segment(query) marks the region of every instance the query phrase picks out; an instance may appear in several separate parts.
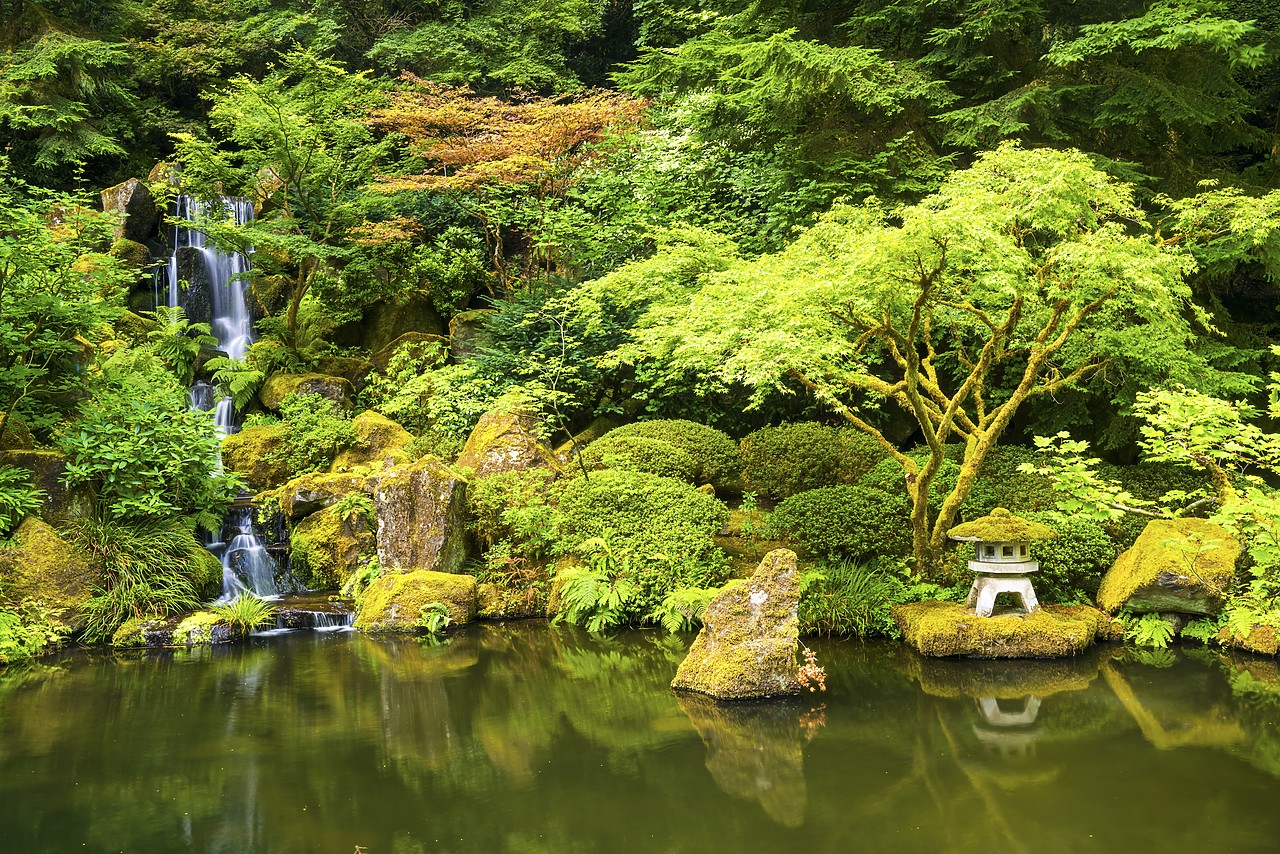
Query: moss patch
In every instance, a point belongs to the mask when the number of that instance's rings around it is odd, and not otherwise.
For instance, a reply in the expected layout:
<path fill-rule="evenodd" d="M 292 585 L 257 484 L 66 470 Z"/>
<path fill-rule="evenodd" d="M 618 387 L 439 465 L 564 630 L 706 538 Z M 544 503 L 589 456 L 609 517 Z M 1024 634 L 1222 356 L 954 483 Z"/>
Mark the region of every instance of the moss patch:
<path fill-rule="evenodd" d="M 1029 614 L 980 617 L 967 610 L 963 604 L 948 602 L 923 602 L 895 606 L 893 614 L 903 638 L 925 656 L 970 656 L 980 658 L 1050 658 L 1078 655 L 1090 646 L 1110 622 L 1099 610 L 1084 606 L 1046 606 Z"/>
<path fill-rule="evenodd" d="M 361 475 L 329 473 L 310 473 L 292 479 L 276 489 L 261 494 L 258 500 L 264 502 L 275 500 L 282 514 L 290 519 L 297 520 L 336 503 L 348 494 L 365 491 L 367 479 Z"/>
<path fill-rule="evenodd" d="M 31 450 L 34 446 L 33 436 L 26 424 L 16 416 L 11 416 L 6 423 L 4 431 L 0 438 L 0 449 L 11 450 Z"/>
<path fill-rule="evenodd" d="M 225 643 L 238 639 L 242 634 L 227 624 L 215 613 L 208 611 L 197 611 L 183 618 L 173 630 L 173 644 L 186 645 Z"/>
<path fill-rule="evenodd" d="M 493 408 L 483 415 L 470 435 L 457 462 L 458 467 L 471 470 L 476 477 L 540 467 L 558 471 L 558 462 L 552 452 L 537 440 L 538 419 L 527 409 L 527 403 L 519 395 L 506 395 L 498 400 Z"/>
<path fill-rule="evenodd" d="M 123 264 L 126 268 L 137 270 L 147 266 L 151 259 L 150 251 L 145 245 L 130 239 L 122 238 L 113 243 L 108 253 Z"/>
<path fill-rule="evenodd" d="M 1052 539 L 1057 537 L 1057 533 L 1049 526 L 1013 515 L 1005 508 L 997 507 L 988 515 L 954 527 L 948 533 L 949 538 L 970 542 L 1027 542 L 1035 540 Z"/>
<path fill-rule="evenodd" d="M 189 566 L 188 575 L 200 599 L 211 599 L 221 592 L 223 577 L 223 570 L 220 560 L 202 547 L 195 551 L 195 557 Z"/>
<path fill-rule="evenodd" d="M 289 480 L 290 471 L 286 462 L 270 459 L 274 455 L 283 452 L 285 445 L 284 428 L 278 425 L 248 427 L 225 438 L 222 444 L 222 457 L 225 468 L 243 476 L 247 485 L 256 491 L 260 491 L 281 485 Z"/>
<path fill-rule="evenodd" d="M 56 523 L 87 515 L 93 511 L 94 495 L 92 487 L 85 483 L 68 488 L 65 481 L 65 475 L 68 464 L 68 458 L 57 451 L 11 450 L 0 452 L 0 465 L 7 465 L 31 471 L 30 485 L 46 493 L 38 514 L 45 522 Z"/>
<path fill-rule="evenodd" d="M 1254 625 L 1246 636 L 1232 633 L 1230 628 L 1225 626 L 1220 629 L 1216 640 L 1221 646 L 1234 648 L 1260 654 L 1273 656 L 1280 652 L 1280 634 L 1275 627 L 1263 625 Z"/>
<path fill-rule="evenodd" d="M 350 410 L 352 406 L 351 402 L 354 396 L 354 389 L 351 382 L 344 378 L 315 373 L 303 374 L 291 374 L 277 371 L 267 378 L 259 392 L 259 400 L 267 410 L 277 411 L 282 401 L 291 394 L 313 394 L 334 403 L 343 410 Z"/>
<path fill-rule="evenodd" d="M 393 420 L 369 409 L 352 420 L 352 427 L 355 437 L 353 444 L 337 456 L 329 470 L 333 472 L 345 472 L 361 466 L 390 460 L 392 465 L 408 462 L 410 457 L 403 451 L 413 442 L 413 434 Z"/>
<path fill-rule="evenodd" d="M 467 623 L 474 618 L 477 609 L 478 585 L 474 576 L 420 570 L 385 575 L 370 585 L 359 605 L 354 624 L 357 630 L 372 632 L 412 632 L 418 630 L 417 623 L 423 606 L 435 602 L 441 602 L 447 607 L 449 615 L 455 624 Z"/>
<path fill-rule="evenodd" d="M 94 587 L 102 583 L 104 572 L 85 552 L 62 538 L 54 528 L 33 516 L 23 521 L 12 538 L 12 545 L 0 550 L 0 586 L 5 598 L 15 603 L 29 597 L 41 601 L 51 608 L 63 609 L 62 621 L 74 629 L 84 628 L 83 607 L 91 597 Z"/>
<path fill-rule="evenodd" d="M 371 554 L 374 549 L 374 535 L 360 515 L 346 519 L 331 507 L 311 514 L 295 527 L 290 538 L 290 565 L 300 581 L 309 589 L 334 589 L 343 587 L 363 555 Z"/>
<path fill-rule="evenodd" d="M 1234 580 L 1235 565 L 1240 555 L 1240 545 L 1221 527 L 1203 519 L 1185 518 L 1173 520 L 1152 520 L 1132 547 L 1122 554 L 1102 580 L 1097 597 L 1098 605 L 1111 614 L 1126 606 L 1136 612 L 1174 612 L 1213 616 L 1221 610 L 1225 593 Z"/>

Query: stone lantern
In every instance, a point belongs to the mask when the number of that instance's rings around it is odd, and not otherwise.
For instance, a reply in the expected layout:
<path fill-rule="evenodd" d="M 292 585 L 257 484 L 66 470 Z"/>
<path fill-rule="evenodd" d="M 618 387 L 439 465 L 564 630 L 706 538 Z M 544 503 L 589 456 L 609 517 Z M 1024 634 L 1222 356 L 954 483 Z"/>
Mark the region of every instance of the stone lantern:
<path fill-rule="evenodd" d="M 997 595 L 1006 592 L 1018 595 L 1027 613 L 1039 609 L 1039 603 L 1028 575 L 1039 570 L 1039 563 L 1030 559 L 1030 541 L 1056 538 L 1057 534 L 1048 526 L 1017 517 L 1004 508 L 997 507 L 987 516 L 953 527 L 948 534 L 954 540 L 974 543 L 975 559 L 969 561 L 969 569 L 977 574 L 966 602 L 966 608 L 973 610 L 978 616 L 991 616 Z"/>

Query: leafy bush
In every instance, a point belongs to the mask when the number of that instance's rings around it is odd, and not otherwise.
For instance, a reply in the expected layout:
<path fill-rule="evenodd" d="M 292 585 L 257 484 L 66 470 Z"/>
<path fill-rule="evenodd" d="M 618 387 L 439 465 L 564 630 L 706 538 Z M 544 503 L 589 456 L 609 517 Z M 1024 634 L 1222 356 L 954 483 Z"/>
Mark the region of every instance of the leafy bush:
<path fill-rule="evenodd" d="M 989 514 L 995 507 L 1003 507 L 1018 515 L 1052 510 L 1056 507 L 1051 481 L 1043 475 L 1019 472 L 1018 468 L 1022 463 L 1039 461 L 1036 450 L 1019 446 L 999 446 L 990 450 L 979 471 L 969 495 L 963 505 L 965 517 L 975 518 Z"/>
<path fill-rule="evenodd" d="M 876 634 L 893 636 L 897 633 L 890 609 L 904 591 L 901 582 L 881 569 L 878 562 L 861 562 L 845 560 L 825 563 L 807 581 L 802 594 L 799 611 L 801 634 L 815 634 L 849 636 L 861 639 Z"/>
<path fill-rule="evenodd" d="M 126 524 L 107 516 L 79 518 L 68 529 L 73 540 L 105 568 L 105 585 L 97 590 L 86 606 L 87 626 L 83 637 L 90 642 L 106 641 L 126 621 L 136 618 L 159 618 L 199 606 L 198 593 L 189 576 L 192 562 L 202 549 L 188 530 L 180 525 L 152 520 Z"/>
<path fill-rule="evenodd" d="M 667 441 L 636 436 L 617 436 L 615 431 L 588 445 L 582 452 L 582 463 L 589 469 L 610 468 L 644 472 L 691 482 L 695 480 L 698 465 L 689 454 Z"/>
<path fill-rule="evenodd" d="M 39 655 L 65 640 L 70 630 L 60 620 L 60 612 L 46 607 L 38 601 L 27 599 L 14 608 L 0 608 L 0 662 L 5 664 Z"/>
<path fill-rule="evenodd" d="M 875 440 L 861 431 L 834 427 L 812 422 L 803 422 L 762 428 L 746 436 L 741 443 L 745 479 L 750 488 L 779 499 L 820 487 L 855 483 L 874 465 L 889 455 Z"/>
<path fill-rule="evenodd" d="M 504 472 L 480 478 L 473 482 L 466 495 L 480 543 L 489 548 L 503 541 L 520 556 L 536 558 L 549 556 L 557 550 L 562 520 L 559 510 L 549 499 L 551 472 L 541 469 Z"/>
<path fill-rule="evenodd" d="M 735 580 L 719 588 L 682 587 L 668 593 L 656 609 L 648 615 L 647 620 L 660 626 L 670 632 L 687 632 L 697 630 L 702 624 L 703 614 L 713 598 L 728 587 L 739 582 Z"/>
<path fill-rule="evenodd" d="M 627 615 L 637 620 L 652 612 L 668 593 L 680 587 L 708 587 L 721 583 L 727 568 L 726 558 L 710 539 L 728 520 L 726 505 L 681 481 L 645 473 L 620 470 L 606 470 L 568 482 L 561 493 L 560 508 L 564 521 L 559 548 L 563 551 L 580 550 L 591 540 L 605 540 L 611 565 L 625 566 L 628 580 L 634 581 L 641 589 Z"/>
<path fill-rule="evenodd" d="M 868 489 L 877 489 L 900 500 L 906 506 L 911 505 L 905 482 L 902 464 L 892 458 L 886 458 L 875 464 L 859 480 L 857 486 Z M 948 453 L 934 478 L 930 493 L 930 508 L 935 511 L 939 509 L 946 496 L 954 489 L 961 467 L 952 459 L 949 445 Z M 915 449 L 907 454 L 922 466 L 928 458 L 928 451 L 924 449 Z"/>
<path fill-rule="evenodd" d="M 356 441 L 351 419 L 343 415 L 336 404 L 315 394 L 291 394 L 280 403 L 280 412 L 287 429 L 282 432 L 285 442 L 281 449 L 269 456 L 270 460 L 287 464 L 293 477 L 319 471 L 329 466 L 340 452 Z"/>
<path fill-rule="evenodd" d="M 675 446 L 693 458 L 696 465 L 695 481 L 720 485 L 730 483 L 741 472 L 741 460 L 735 444 L 726 434 L 712 427 L 685 420 L 652 420 L 629 424 L 615 429 L 604 436 L 615 441 L 624 437 L 637 437 L 660 440 Z"/>
<path fill-rule="evenodd" d="M 169 377 L 141 370 L 106 383 L 95 396 L 81 405 L 79 419 L 64 427 L 57 442 L 70 459 L 64 476 L 69 484 L 90 482 L 96 485 L 100 503 L 108 514 L 126 519 L 185 517 L 212 531 L 220 522 L 222 513 L 239 490 L 238 479 L 222 471 L 220 460 L 220 437 L 207 414 L 187 410 L 186 393 Z"/>
<path fill-rule="evenodd" d="M 1039 562 L 1041 569 L 1032 579 L 1040 599 L 1061 604 L 1089 603 L 1099 587 L 1102 575 L 1109 570 L 1118 554 L 1117 546 L 1101 525 L 1088 519 L 1072 518 L 1059 522 L 1052 522 L 1046 517 L 1039 514 L 1028 514 L 1027 518 L 1050 524 L 1059 534 L 1058 539 L 1039 541 L 1032 544 L 1032 556 Z"/>
<path fill-rule="evenodd" d="M 28 471 L 10 466 L 0 466 L 0 536 L 7 536 L 28 516 L 36 512 L 42 504 L 44 492 L 31 486 L 29 482 L 31 476 Z"/>
<path fill-rule="evenodd" d="M 592 568 L 576 567 L 561 572 L 556 580 L 560 606 L 553 622 L 563 621 L 597 632 L 620 627 L 633 621 L 637 615 L 637 601 L 641 596 L 641 588 L 632 577 L 635 573 L 628 554 L 615 552 L 604 538 L 596 538 L 583 543 L 583 550 L 593 564 Z"/>
<path fill-rule="evenodd" d="M 911 551 L 911 533 L 909 513 L 901 498 L 889 495 L 884 490 L 859 486 L 824 487 L 800 493 L 779 503 L 770 517 L 769 526 L 775 534 L 800 540 L 810 552 L 817 555 L 852 558 L 905 555 Z"/>

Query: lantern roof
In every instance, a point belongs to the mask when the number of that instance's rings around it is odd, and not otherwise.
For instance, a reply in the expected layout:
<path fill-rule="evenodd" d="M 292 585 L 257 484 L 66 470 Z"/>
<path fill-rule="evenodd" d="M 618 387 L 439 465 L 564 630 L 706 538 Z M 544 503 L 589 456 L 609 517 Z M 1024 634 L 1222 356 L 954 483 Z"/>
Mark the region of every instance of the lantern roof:
<path fill-rule="evenodd" d="M 988 515 L 953 527 L 948 533 L 949 538 L 967 542 L 1022 542 L 1055 538 L 1059 535 L 1049 526 L 1018 517 L 1003 507 L 997 507 Z"/>

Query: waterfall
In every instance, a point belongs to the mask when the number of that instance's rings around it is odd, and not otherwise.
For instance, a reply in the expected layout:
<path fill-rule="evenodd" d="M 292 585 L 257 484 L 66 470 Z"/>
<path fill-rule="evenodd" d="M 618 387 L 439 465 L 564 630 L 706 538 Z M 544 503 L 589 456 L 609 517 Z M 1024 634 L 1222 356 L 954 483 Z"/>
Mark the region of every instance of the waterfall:
<path fill-rule="evenodd" d="M 279 565 L 255 530 L 253 523 L 253 508 L 249 506 L 234 507 L 228 512 L 216 541 L 208 545 L 209 550 L 220 558 L 223 569 L 222 591 L 219 601 L 230 601 L 246 593 L 262 598 L 279 596 L 287 592 L 294 592 L 295 586 L 288 577 L 282 577 Z"/>

